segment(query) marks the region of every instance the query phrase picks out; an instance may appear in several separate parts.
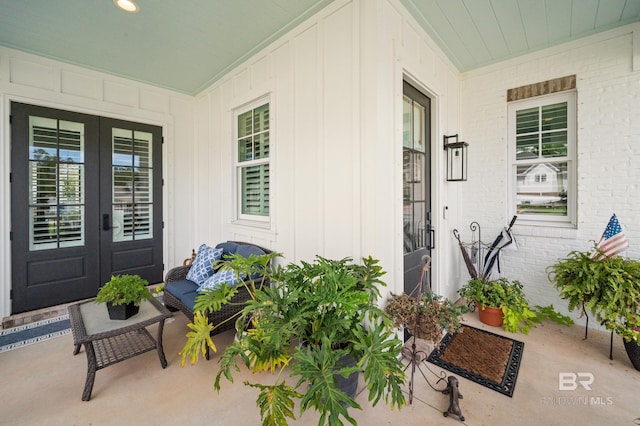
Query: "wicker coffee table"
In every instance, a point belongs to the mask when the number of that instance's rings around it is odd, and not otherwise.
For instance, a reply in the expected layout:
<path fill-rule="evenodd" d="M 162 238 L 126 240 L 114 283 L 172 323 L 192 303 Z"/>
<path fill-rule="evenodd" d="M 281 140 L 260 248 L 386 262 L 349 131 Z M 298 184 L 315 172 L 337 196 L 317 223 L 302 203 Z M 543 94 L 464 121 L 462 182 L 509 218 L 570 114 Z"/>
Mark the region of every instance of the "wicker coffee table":
<path fill-rule="evenodd" d="M 162 340 L 164 321 L 173 315 L 160 303 L 156 299 L 141 302 L 139 313 L 126 320 L 110 320 L 107 311 L 106 304 L 97 304 L 92 300 L 72 305 L 68 308 L 74 343 L 74 355 L 78 354 L 83 344 L 87 356 L 88 368 L 86 381 L 82 397 L 82 401 L 90 401 L 96 371 L 140 354 L 156 349 L 163 369 L 168 365 L 163 351 Z M 157 339 L 152 337 L 146 328 L 158 322 Z"/>

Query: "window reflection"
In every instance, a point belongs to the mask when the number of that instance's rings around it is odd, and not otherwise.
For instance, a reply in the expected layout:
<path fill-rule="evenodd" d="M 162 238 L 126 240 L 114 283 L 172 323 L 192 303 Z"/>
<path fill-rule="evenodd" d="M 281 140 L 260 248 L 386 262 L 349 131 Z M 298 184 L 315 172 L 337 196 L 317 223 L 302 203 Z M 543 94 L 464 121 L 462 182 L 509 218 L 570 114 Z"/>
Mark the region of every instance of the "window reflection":
<path fill-rule="evenodd" d="M 517 166 L 517 214 L 538 214 L 567 215 L 568 166 L 568 162 L 556 163 L 547 162 L 528 165 L 521 165 Z"/>

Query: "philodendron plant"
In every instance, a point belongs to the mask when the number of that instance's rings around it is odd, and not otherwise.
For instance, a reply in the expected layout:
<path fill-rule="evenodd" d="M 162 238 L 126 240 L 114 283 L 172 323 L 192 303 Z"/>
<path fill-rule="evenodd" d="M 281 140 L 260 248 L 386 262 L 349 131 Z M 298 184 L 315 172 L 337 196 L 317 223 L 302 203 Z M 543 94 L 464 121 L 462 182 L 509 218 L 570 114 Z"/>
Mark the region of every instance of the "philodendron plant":
<path fill-rule="evenodd" d="M 376 260 L 369 257 L 363 259 L 362 264 L 354 264 L 351 259 L 333 260 L 317 257 L 313 263 L 289 264 L 279 269 L 272 277 L 272 284 L 256 290 L 254 300 L 249 300 L 242 314 L 251 321 L 240 322 L 249 325 L 238 333 L 240 337 L 225 349 L 214 385 L 220 391 L 222 376 L 233 382 L 233 370 L 238 371 L 238 359 L 254 372 L 264 370 L 277 373 L 275 385 L 270 377 L 267 384 L 244 382 L 260 391 L 257 401 L 264 425 L 285 425 L 289 419 L 295 419 L 294 411 L 295 401 L 299 399 L 301 414 L 311 407 L 320 413 L 319 424 L 341 425 L 343 419 L 355 425 L 356 421 L 349 414 L 349 408 L 362 409 L 353 396 L 340 389 L 337 379 L 361 372 L 368 390 L 368 399 L 374 406 L 382 399 L 393 407 L 400 407 L 406 403 L 401 389 L 405 379 L 400 357 L 402 342 L 396 338 L 392 321 L 376 304 L 380 295 L 378 287 L 385 284 L 379 279 L 384 273 Z M 295 382 L 286 382 L 289 377 Z"/>

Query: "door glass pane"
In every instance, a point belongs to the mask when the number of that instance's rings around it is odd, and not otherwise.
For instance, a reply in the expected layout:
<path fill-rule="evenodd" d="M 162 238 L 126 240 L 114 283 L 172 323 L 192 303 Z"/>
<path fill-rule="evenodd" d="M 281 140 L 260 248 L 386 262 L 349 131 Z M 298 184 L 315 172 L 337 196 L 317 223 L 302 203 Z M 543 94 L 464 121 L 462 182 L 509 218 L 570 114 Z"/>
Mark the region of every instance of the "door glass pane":
<path fill-rule="evenodd" d="M 136 204 L 135 210 L 134 225 L 136 232 L 136 239 L 152 238 L 151 232 L 152 228 L 153 206 L 149 204 Z"/>
<path fill-rule="evenodd" d="M 413 148 L 418 151 L 423 152 L 425 151 L 425 110 L 424 106 L 414 102 L 413 107 Z"/>
<path fill-rule="evenodd" d="M 405 96 L 403 98 L 403 146 L 408 148 L 412 148 L 413 141 L 412 130 L 412 101 L 409 97 Z"/>
<path fill-rule="evenodd" d="M 404 249 L 405 253 L 410 253 L 422 248 L 426 247 L 426 224 L 424 220 L 426 216 L 426 185 L 424 173 L 425 154 L 405 148 L 403 154 L 404 186 L 403 196 L 404 200 L 403 205 Z"/>
<path fill-rule="evenodd" d="M 30 116 L 29 122 L 29 250 L 51 249 L 63 247 L 82 246 L 84 242 L 84 147 L 84 124 L 41 117 Z"/>
<path fill-rule="evenodd" d="M 59 210 L 60 212 L 59 229 L 60 247 L 68 247 L 77 245 L 77 241 L 83 239 L 82 230 L 83 230 L 82 223 L 82 219 L 84 216 L 84 206 L 74 205 L 68 206 L 61 206 Z"/>
<path fill-rule="evenodd" d="M 114 242 L 136 240 L 152 238 L 153 234 L 152 217 L 153 189 L 152 146 L 153 140 L 152 133 L 113 128 L 112 133 L 112 225 L 113 231 L 112 238 Z"/>
<path fill-rule="evenodd" d="M 143 168 L 135 168 L 135 188 L 135 198 L 136 204 L 145 203 L 152 203 L 152 170 Z"/>
<path fill-rule="evenodd" d="M 568 162 L 553 163 L 549 162 L 547 163 L 541 163 L 517 166 L 517 214 L 541 214 L 553 216 L 567 216 L 568 166 Z"/>

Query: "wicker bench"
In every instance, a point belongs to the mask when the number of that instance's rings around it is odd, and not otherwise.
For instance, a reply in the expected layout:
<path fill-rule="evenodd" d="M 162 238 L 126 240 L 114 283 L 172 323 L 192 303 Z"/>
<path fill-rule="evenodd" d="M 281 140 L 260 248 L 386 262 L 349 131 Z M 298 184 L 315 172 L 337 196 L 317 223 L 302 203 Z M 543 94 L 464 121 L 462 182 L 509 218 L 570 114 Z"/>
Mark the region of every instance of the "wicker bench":
<path fill-rule="evenodd" d="M 194 317 L 193 311 L 198 285 L 186 279 L 192 263 L 195 258 L 195 250 L 190 259 L 185 260 L 182 266 L 175 267 L 169 270 L 165 278 L 164 305 L 170 310 L 183 312 L 191 322 Z M 245 286 L 238 286 L 238 292 L 231 301 L 232 303 L 223 305 L 220 310 L 213 312 L 206 312 L 210 323 L 216 325 L 211 334 L 215 335 L 235 327 L 234 321 L 223 322 L 243 309 L 243 302 L 249 300 L 250 296 Z M 236 253 L 246 256 L 250 254 L 268 254 L 272 251 L 249 243 L 229 241 L 217 245 L 216 248 L 223 248 L 222 258 L 232 253 Z M 209 359 L 208 348 L 205 358 Z"/>

